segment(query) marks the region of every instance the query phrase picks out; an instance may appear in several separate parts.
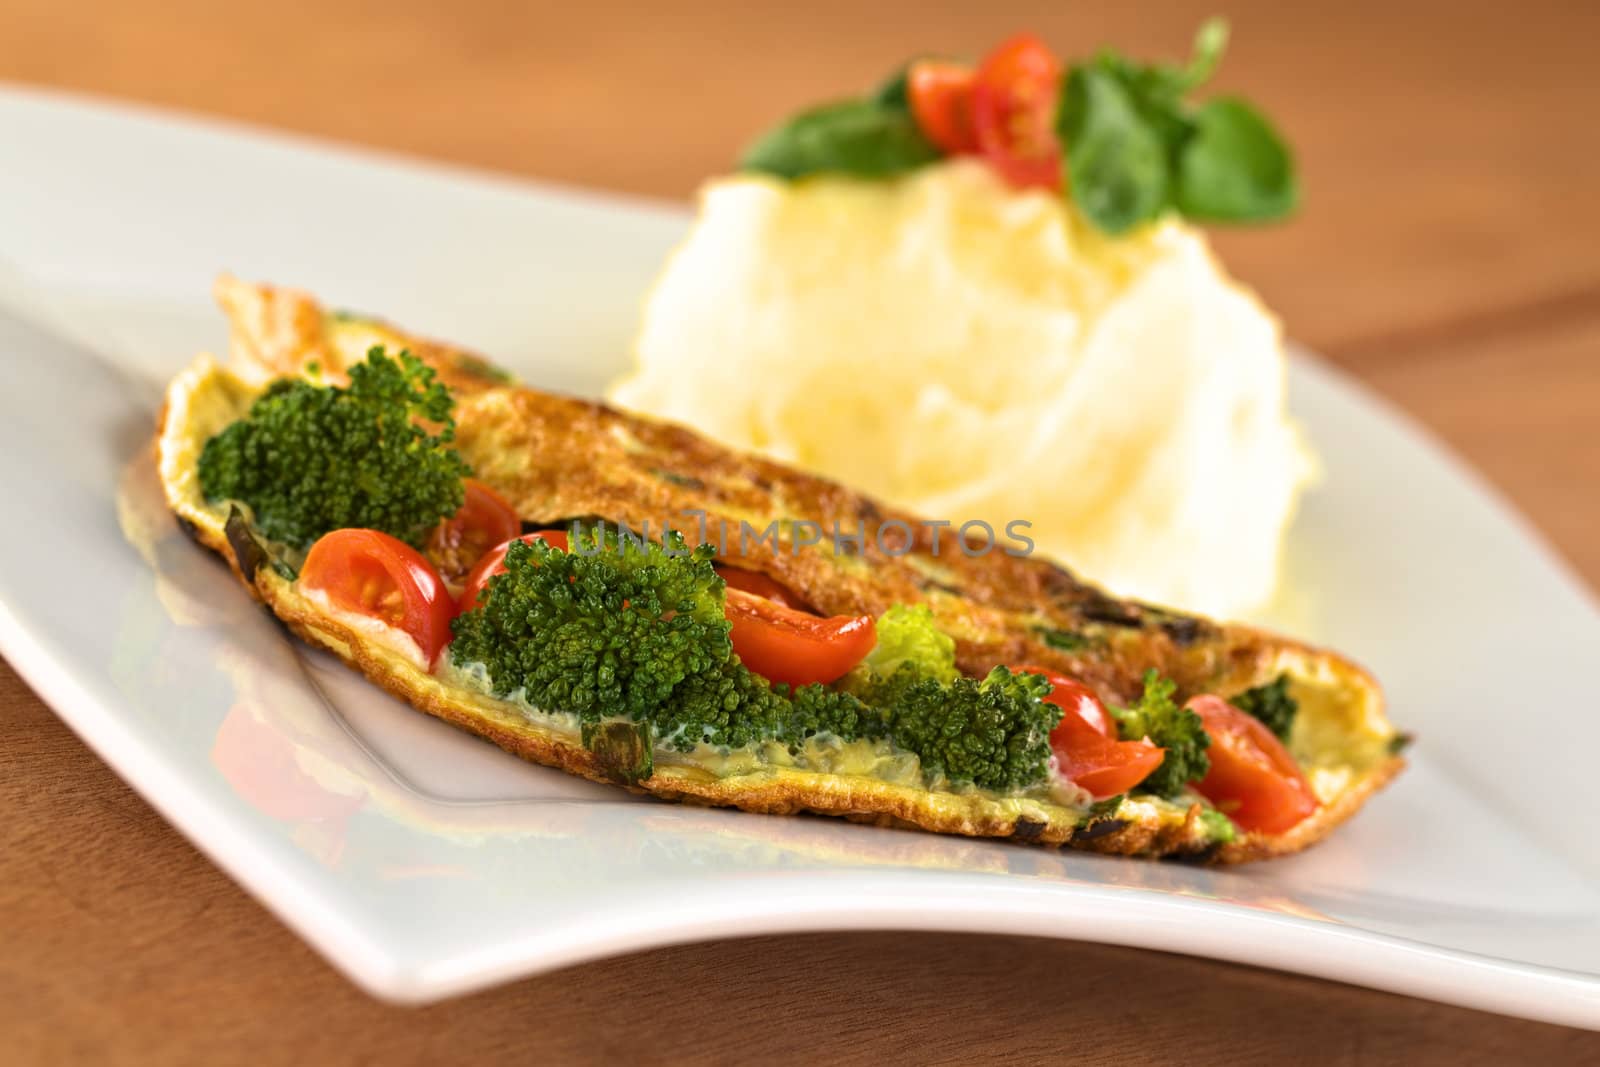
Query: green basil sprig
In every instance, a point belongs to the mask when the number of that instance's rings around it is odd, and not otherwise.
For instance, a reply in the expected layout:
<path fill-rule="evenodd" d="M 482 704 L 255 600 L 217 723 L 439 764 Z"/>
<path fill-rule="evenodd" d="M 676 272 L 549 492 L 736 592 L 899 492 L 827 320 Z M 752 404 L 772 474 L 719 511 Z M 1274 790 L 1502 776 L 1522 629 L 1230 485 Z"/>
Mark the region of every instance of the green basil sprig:
<path fill-rule="evenodd" d="M 1059 123 L 1060 133 L 1067 147 L 1066 160 L 1069 189 L 1086 216 L 1100 229 L 1113 234 L 1124 232 L 1140 222 L 1155 217 L 1170 202 L 1169 177 L 1171 166 L 1168 143 L 1141 113 L 1139 103 L 1123 82 L 1102 68 L 1073 67 L 1064 82 Z"/>
<path fill-rule="evenodd" d="M 746 150 L 740 167 L 792 179 L 819 172 L 843 173 L 864 177 L 884 177 L 906 172 L 938 160 L 939 149 L 923 135 L 903 101 L 898 104 L 875 98 L 847 100 L 806 111 L 765 134 Z"/>
<path fill-rule="evenodd" d="M 1292 156 L 1278 132 L 1261 113 L 1240 98 L 1218 97 L 1194 106 L 1185 98 L 1209 80 L 1226 50 L 1227 22 L 1216 17 L 1200 26 L 1189 62 L 1181 66 L 1141 65 L 1110 49 L 1070 69 L 1063 81 L 1057 114 L 1066 190 L 1094 226 L 1115 236 L 1172 210 L 1200 222 L 1259 222 L 1282 218 L 1298 208 L 1299 188 Z M 895 176 L 937 161 L 942 153 L 918 128 L 907 99 L 907 64 L 869 95 L 807 110 L 766 133 L 746 150 L 740 167 L 789 179 L 827 172 L 875 178 Z"/>
<path fill-rule="evenodd" d="M 1057 127 L 1063 142 L 1069 191 L 1093 225 L 1117 235 L 1172 209 L 1196 221 L 1255 222 L 1285 217 L 1298 206 L 1299 192 L 1293 159 L 1282 138 L 1266 118 L 1244 101 L 1230 97 L 1213 99 L 1194 109 L 1183 98 L 1211 77 L 1227 44 L 1226 22 L 1214 18 L 1201 25 L 1191 59 L 1185 67 L 1141 66 L 1115 52 L 1105 50 L 1088 63 L 1072 67 L 1064 81 Z"/>

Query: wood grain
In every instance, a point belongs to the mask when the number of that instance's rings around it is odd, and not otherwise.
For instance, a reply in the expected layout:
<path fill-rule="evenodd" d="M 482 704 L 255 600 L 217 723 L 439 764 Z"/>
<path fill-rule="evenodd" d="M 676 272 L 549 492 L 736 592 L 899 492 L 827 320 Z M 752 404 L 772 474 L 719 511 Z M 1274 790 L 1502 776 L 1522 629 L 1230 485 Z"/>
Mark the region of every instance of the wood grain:
<path fill-rule="evenodd" d="M 215 870 L 118 781 L 2 666 L 0 673 L 0 1045 L 11 1062 L 436 1062 L 442 1059 L 1014 1062 L 1070 1055 L 1085 1062 L 1595 1062 L 1597 1037 L 1251 968 L 1088 944 L 946 935 L 818 935 L 687 946 L 594 963 L 423 1010 L 393 1009 L 366 999 Z M 1600 579 L 1600 269 L 1600 200 L 1592 195 L 1600 149 L 1588 131 L 1600 102 L 1590 51 L 1600 32 L 1600 6 L 1539 0 L 1500 10 L 1443 2 L 1292 5 L 1250 0 L 1229 5 L 1237 36 L 1220 85 L 1264 100 L 1293 134 L 1307 179 L 1307 211 L 1286 227 L 1218 236 L 1225 258 L 1283 314 L 1292 332 L 1351 368 L 1461 451 L 1535 520 L 1592 583 Z M 230 4 L 177 0 L 154 8 L 90 0 L 0 0 L 0 77 L 134 99 L 508 171 L 677 198 L 729 162 L 751 133 L 798 104 L 871 83 L 913 48 L 971 53 L 1019 26 L 1035 26 L 1067 52 L 1114 40 L 1133 53 L 1176 54 L 1210 3 L 965 5 L 892 2 L 790 6 L 512 5 L 487 0 Z"/>

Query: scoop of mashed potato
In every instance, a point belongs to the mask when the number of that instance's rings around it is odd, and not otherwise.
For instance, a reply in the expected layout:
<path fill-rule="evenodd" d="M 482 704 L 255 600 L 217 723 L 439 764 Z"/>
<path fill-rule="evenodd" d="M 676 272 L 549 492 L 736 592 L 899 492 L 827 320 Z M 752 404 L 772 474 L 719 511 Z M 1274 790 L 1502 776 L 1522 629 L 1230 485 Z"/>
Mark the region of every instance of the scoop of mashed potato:
<path fill-rule="evenodd" d="M 932 519 L 1030 522 L 1037 548 L 1119 593 L 1224 616 L 1249 611 L 1272 595 L 1286 526 L 1313 465 L 1285 408 L 1285 360 L 1278 323 L 1250 294 L 1224 275 L 1200 232 L 1173 219 L 1118 238 L 1095 232 L 1060 195 L 1013 191 L 980 162 L 956 159 L 890 182 L 818 176 L 791 183 L 748 174 L 712 182 L 703 192 L 699 220 L 667 266 L 646 304 L 635 373 L 612 387 L 612 401 L 634 410 L 687 423 L 714 438 L 817 471 Z"/>

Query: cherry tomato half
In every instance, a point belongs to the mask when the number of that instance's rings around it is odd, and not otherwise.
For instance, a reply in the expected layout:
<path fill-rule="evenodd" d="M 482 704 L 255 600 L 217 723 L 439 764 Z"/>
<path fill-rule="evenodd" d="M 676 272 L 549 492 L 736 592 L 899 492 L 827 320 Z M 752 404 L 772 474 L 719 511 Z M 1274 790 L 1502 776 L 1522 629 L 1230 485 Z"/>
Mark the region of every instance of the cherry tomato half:
<path fill-rule="evenodd" d="M 1061 184 L 1061 150 L 1055 127 L 1062 71 L 1060 62 L 1038 37 L 1024 32 L 1006 41 L 987 57 L 977 71 L 972 89 L 972 123 L 978 150 L 1013 186 L 1058 189 Z"/>
<path fill-rule="evenodd" d="M 1165 750 L 1146 740 L 1114 740 L 1098 733 L 1078 716 L 1068 713 L 1050 736 L 1050 742 L 1062 774 L 1098 800 L 1128 792 L 1155 771 L 1165 759 Z"/>
<path fill-rule="evenodd" d="M 455 614 L 455 604 L 438 572 L 420 553 L 388 534 L 368 529 L 340 529 L 324 535 L 310 549 L 299 579 L 304 588 L 323 592 L 335 607 L 373 617 L 408 634 L 418 645 L 430 667 L 451 637 L 450 624 Z"/>
<path fill-rule="evenodd" d="M 810 607 L 788 588 L 769 576 L 762 573 L 732 566 L 718 565 L 714 570 L 724 579 L 728 586 L 772 601 L 784 607 L 808 612 Z"/>
<path fill-rule="evenodd" d="M 560 530 L 546 530 L 508 538 L 483 554 L 466 578 L 462 592 L 457 601 L 457 612 L 462 613 L 471 610 L 477 605 L 478 597 L 491 578 L 506 571 L 504 560 L 511 543 L 519 540 L 526 543 L 542 541 L 565 552 L 569 547 L 568 533 Z"/>
<path fill-rule="evenodd" d="M 1060 773 L 1098 800 L 1127 792 L 1159 767 L 1166 751 L 1146 740 L 1118 741 L 1114 721 L 1099 698 L 1085 685 L 1064 675 L 1035 666 L 1011 667 L 1014 672 L 1040 674 L 1052 684 L 1052 691 L 1043 699 L 1064 709 L 1062 720 L 1049 736 Z"/>
<path fill-rule="evenodd" d="M 1211 742 L 1208 752 L 1211 770 L 1194 787 L 1245 830 L 1272 833 L 1284 833 L 1315 811 L 1320 804 L 1292 755 L 1263 723 L 1213 694 L 1193 697 L 1186 706 L 1200 716 Z"/>
<path fill-rule="evenodd" d="M 907 90 L 911 111 L 919 128 L 927 138 L 948 154 L 971 154 L 977 152 L 978 146 L 972 118 L 972 89 L 976 74 L 969 66 L 944 60 L 925 59 L 913 62 L 907 74 Z"/>
<path fill-rule="evenodd" d="M 1084 684 L 1063 674 L 1039 666 L 1026 665 L 1009 667 L 1013 673 L 1030 673 L 1040 675 L 1052 684 L 1052 691 L 1043 699 L 1062 708 L 1067 712 L 1073 712 L 1103 737 L 1116 738 L 1117 732 L 1114 721 L 1097 695 Z"/>
<path fill-rule="evenodd" d="M 816 682 L 829 683 L 840 678 L 872 651 L 876 643 L 876 626 L 872 615 L 824 617 L 790 608 L 732 586 L 727 590 L 726 615 L 732 625 L 731 638 L 735 651 L 750 670 L 773 682 L 799 686 Z"/>
<path fill-rule="evenodd" d="M 453 516 L 440 522 L 431 534 L 426 547 L 427 554 L 443 574 L 455 579 L 466 573 L 487 551 L 516 536 L 521 528 L 518 513 L 502 496 L 482 482 L 470 478 L 464 480 L 465 498 L 462 506 Z"/>

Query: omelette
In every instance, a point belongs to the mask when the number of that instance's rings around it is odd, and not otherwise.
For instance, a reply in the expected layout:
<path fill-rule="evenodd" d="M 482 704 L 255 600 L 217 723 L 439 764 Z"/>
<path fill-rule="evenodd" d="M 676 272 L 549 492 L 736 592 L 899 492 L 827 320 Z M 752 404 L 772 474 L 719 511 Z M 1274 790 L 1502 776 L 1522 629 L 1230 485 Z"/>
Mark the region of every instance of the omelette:
<path fill-rule="evenodd" d="M 1116 854 L 1235 862 L 1292 853 L 1320 840 L 1401 770 L 1404 738 L 1388 721 L 1380 688 L 1365 670 L 1336 654 L 1261 631 L 1107 595 L 1054 562 L 1028 553 L 950 551 L 951 530 L 940 552 L 939 527 L 822 478 L 709 442 L 685 427 L 522 386 L 476 354 L 409 335 L 370 317 L 326 310 L 304 293 L 221 278 L 215 291 L 232 329 L 228 363 L 203 354 L 170 383 L 158 426 L 157 469 L 167 502 L 185 532 L 224 558 L 245 587 L 304 641 L 330 651 L 393 695 L 525 759 L 661 799 L 772 814 L 814 813 L 941 833 L 1002 838 Z M 774 551 L 739 554 L 737 565 L 822 618 L 884 619 L 908 606 L 927 613 L 964 679 L 1016 664 L 1074 680 L 1107 707 L 1136 706 L 1157 676 L 1189 707 L 1220 705 L 1275 686 L 1297 709 L 1277 757 L 1307 794 L 1306 813 L 1286 828 L 1250 828 L 1205 785 L 1221 772 L 1165 796 L 1134 787 L 1104 799 L 1064 778 L 1053 754 L 1044 780 L 998 787 L 942 773 L 890 736 L 808 737 L 804 743 L 684 744 L 647 728 L 615 731 L 557 707 L 540 707 L 486 678 L 482 663 L 456 662 L 449 645 L 435 658 L 385 619 L 344 607 L 305 579 L 306 553 L 266 535 L 248 501 L 207 498 L 199 468 L 208 443 L 249 416 L 258 400 L 288 380 L 344 383 L 375 348 L 412 353 L 448 390 L 454 406 L 452 448 L 475 477 L 511 506 L 524 531 L 559 529 L 579 519 L 646 528 L 663 516 L 697 515 L 701 530 L 753 528 L 771 532 Z M 422 550 L 455 593 L 469 564 L 430 544 Z M 807 526 L 858 531 L 852 550 L 802 533 Z"/>

